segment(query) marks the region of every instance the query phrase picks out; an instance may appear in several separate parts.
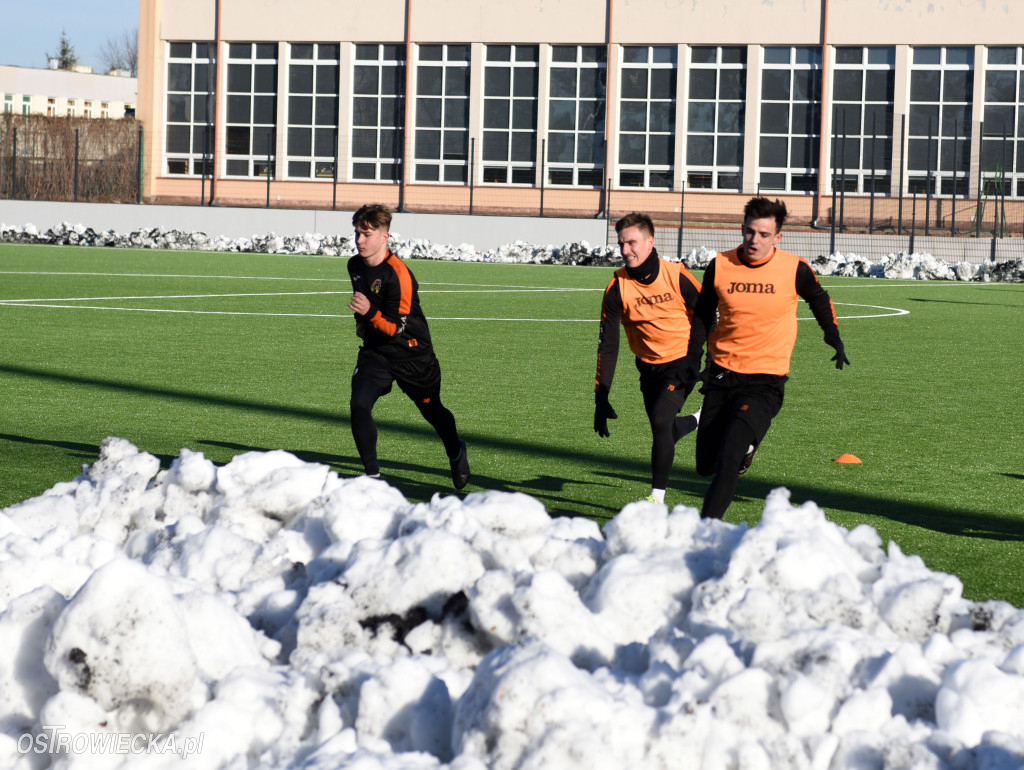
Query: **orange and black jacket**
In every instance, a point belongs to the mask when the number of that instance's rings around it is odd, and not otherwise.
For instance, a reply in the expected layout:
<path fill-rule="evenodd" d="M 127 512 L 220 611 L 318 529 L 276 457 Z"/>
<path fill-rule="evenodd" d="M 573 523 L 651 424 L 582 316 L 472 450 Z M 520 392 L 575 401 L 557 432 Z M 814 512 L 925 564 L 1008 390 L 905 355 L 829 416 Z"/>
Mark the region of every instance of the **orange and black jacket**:
<path fill-rule="evenodd" d="M 630 277 L 625 267 L 616 270 L 604 293 L 602 307 L 595 388 L 611 388 L 617 362 L 620 336 L 619 331 L 620 323 L 625 329 L 628 343 L 636 358 L 648 364 L 658 364 L 688 358 L 694 374 L 699 371 L 702 350 L 706 337 L 705 325 L 693 315 L 701 285 L 682 264 L 659 259 L 654 251 L 656 268 L 645 282 Z"/>
<path fill-rule="evenodd" d="M 840 340 L 833 303 L 828 294 L 820 285 L 811 267 L 804 259 L 776 248 L 767 259 L 754 263 L 745 262 L 741 248 L 718 254 L 705 271 L 695 314 L 706 322 L 718 315 L 717 327 L 708 339 L 709 360 L 714 365 L 742 374 L 763 374 L 786 377 L 797 335 L 797 308 L 799 297 L 806 301 L 830 345 Z"/>
<path fill-rule="evenodd" d="M 395 359 L 407 359 L 429 354 L 432 350 L 429 328 L 418 299 L 418 284 L 410 269 L 396 256 L 388 251 L 387 257 L 378 265 L 370 268 L 358 254 L 350 258 L 347 265 L 354 292 L 362 292 L 369 300 L 371 307 L 365 315 L 355 314 L 357 332 L 363 339 L 365 347 Z"/>

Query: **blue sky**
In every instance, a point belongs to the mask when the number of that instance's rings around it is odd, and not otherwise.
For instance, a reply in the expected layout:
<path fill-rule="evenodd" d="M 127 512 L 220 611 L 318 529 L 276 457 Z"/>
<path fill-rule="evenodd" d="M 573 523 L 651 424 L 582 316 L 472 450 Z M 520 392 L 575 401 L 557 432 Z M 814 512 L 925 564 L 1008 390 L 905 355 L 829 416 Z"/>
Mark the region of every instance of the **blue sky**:
<path fill-rule="evenodd" d="M 0 0 L 0 17 L 4 31 L 0 44 L 0 64 L 42 68 L 47 66 L 46 54 L 58 51 L 62 28 L 66 33 L 81 63 L 101 69 L 100 50 L 108 39 L 138 26 L 139 0 L 11 0 Z"/>

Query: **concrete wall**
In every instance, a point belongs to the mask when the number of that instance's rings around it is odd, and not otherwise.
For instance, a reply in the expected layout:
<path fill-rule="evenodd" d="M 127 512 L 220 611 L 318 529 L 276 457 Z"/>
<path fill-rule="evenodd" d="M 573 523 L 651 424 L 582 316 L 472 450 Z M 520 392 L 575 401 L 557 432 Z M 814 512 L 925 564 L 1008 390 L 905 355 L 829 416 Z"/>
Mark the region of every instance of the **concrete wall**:
<path fill-rule="evenodd" d="M 235 238 L 272 233 L 280 235 L 300 235 L 305 233 L 350 234 L 352 212 L 313 210 L 170 206 L 19 201 L 2 200 L 0 204 L 0 223 L 9 226 L 35 225 L 41 232 L 64 222 L 83 225 L 97 231 L 112 230 L 122 233 L 143 229 L 161 228 L 203 232 L 213 237 L 222 235 Z M 592 246 L 605 245 L 606 224 L 603 220 L 577 219 L 473 216 L 451 214 L 439 215 L 398 213 L 393 220 L 392 231 L 404 238 L 426 239 L 434 242 L 453 245 L 470 244 L 480 251 L 492 249 L 518 240 L 534 244 L 552 244 L 558 246 L 572 242 L 586 241 Z"/>

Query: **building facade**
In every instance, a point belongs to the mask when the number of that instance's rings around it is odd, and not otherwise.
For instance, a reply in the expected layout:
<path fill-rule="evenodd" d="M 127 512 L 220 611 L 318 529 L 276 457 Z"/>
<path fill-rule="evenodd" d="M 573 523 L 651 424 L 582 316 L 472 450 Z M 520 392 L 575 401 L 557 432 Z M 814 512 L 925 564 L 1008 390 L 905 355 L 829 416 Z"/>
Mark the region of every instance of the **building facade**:
<path fill-rule="evenodd" d="M 580 214 L 642 209 L 672 217 L 682 203 L 708 220 L 733 221 L 744 198 L 754 192 L 784 196 L 797 217 L 810 221 L 836 216 L 834 192 L 842 190 L 853 218 L 857 200 L 880 205 L 919 196 L 929 199 L 928 215 L 941 225 L 987 189 L 1014 203 L 1024 196 L 1024 3 L 931 3 L 914 0 L 717 0 L 530 0 L 495 4 L 469 0 L 380 0 L 371 7 L 348 0 L 295 0 L 254 4 L 237 0 L 140 0 L 139 116 L 145 128 L 144 195 L 145 200 L 328 208 L 378 200 L 410 210 Z"/>
<path fill-rule="evenodd" d="M 18 67 L 2 65 L 0 71 L 0 108 L 3 112 L 24 115 L 39 114 L 56 117 L 117 118 L 134 115 L 137 102 L 137 79 L 120 75 L 100 75 L 87 71 L 72 71 Z"/>

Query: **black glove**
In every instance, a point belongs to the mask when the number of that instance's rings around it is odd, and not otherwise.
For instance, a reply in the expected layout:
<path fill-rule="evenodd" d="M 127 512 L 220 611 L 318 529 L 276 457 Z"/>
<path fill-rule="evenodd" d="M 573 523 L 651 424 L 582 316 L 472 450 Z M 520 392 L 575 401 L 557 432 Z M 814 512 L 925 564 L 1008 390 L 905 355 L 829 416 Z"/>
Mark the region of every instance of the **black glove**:
<path fill-rule="evenodd" d="M 850 365 L 850 361 L 845 354 L 845 349 L 843 343 L 839 340 L 828 343 L 836 350 L 836 354 L 830 359 L 835 362 L 836 369 L 840 370 L 844 369 L 844 365 Z"/>
<path fill-rule="evenodd" d="M 617 419 L 617 415 L 614 409 L 610 404 L 608 398 L 608 390 L 604 386 L 596 390 L 595 397 L 594 431 L 598 433 L 600 437 L 608 437 L 610 434 L 607 424 L 607 419 Z"/>

